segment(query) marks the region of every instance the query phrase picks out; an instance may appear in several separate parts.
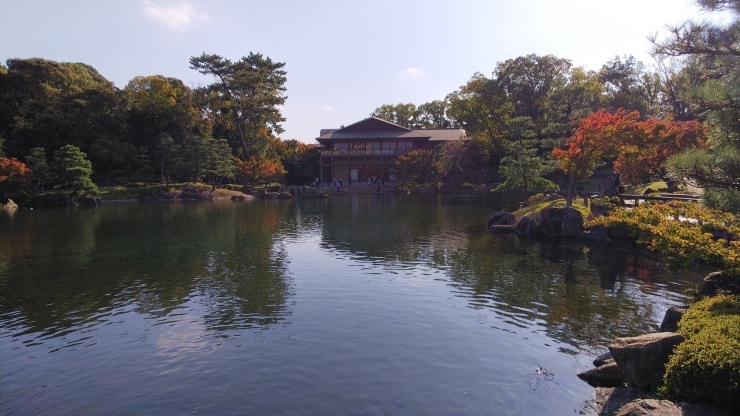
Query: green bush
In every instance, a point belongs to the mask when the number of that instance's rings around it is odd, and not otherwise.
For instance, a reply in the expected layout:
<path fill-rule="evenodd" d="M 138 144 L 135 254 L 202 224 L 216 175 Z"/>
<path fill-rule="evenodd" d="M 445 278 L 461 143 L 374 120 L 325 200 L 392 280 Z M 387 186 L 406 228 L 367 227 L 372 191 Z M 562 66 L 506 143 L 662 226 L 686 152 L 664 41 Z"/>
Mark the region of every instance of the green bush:
<path fill-rule="evenodd" d="M 667 363 L 664 380 L 665 396 L 671 400 L 710 404 L 740 415 L 740 296 L 721 295 L 716 297 L 707 298 L 694 304 L 679 322 L 678 332 L 686 337 L 686 341 L 677 347 Z"/>
<path fill-rule="evenodd" d="M 244 186 L 245 185 L 235 184 L 228 184 L 223 187 L 226 189 L 232 191 L 241 191 L 241 190 Z"/>

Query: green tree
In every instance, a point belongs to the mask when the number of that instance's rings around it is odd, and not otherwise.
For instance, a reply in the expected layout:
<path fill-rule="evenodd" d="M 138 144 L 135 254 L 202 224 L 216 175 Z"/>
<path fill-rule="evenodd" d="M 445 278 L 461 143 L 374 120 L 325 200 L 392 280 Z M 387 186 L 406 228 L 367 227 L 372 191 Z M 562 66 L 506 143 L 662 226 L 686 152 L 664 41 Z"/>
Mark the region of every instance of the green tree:
<path fill-rule="evenodd" d="M 217 55 L 204 54 L 190 59 L 190 68 L 215 77 L 215 83 L 195 90 L 195 94 L 202 117 L 209 120 L 214 126 L 214 134 L 217 138 L 221 135 L 229 138 L 241 151 L 243 159 L 247 159 L 266 145 L 265 137 L 270 136 L 273 131 L 279 134 L 283 131 L 279 123 L 285 121 L 280 112 L 279 106 L 286 102 L 285 91 L 286 73 L 283 69 L 284 63 L 274 62 L 269 58 L 251 52 L 248 56 L 234 62 Z"/>
<path fill-rule="evenodd" d="M 403 102 L 395 105 L 385 104 L 375 109 L 371 115 L 407 128 L 418 127 L 418 115 L 416 106 L 411 103 L 404 104 Z"/>
<path fill-rule="evenodd" d="M 735 18 L 727 24 L 717 24 L 707 20 L 698 21 L 690 20 L 679 25 L 668 27 L 668 36 L 660 40 L 657 35 L 652 38 L 654 54 L 663 58 L 684 58 L 687 63 L 685 71 L 690 86 L 683 95 L 691 111 L 698 115 L 708 128 L 709 148 L 687 150 L 671 157 L 667 162 L 669 174 L 676 180 L 689 180 L 707 189 L 707 204 L 739 211 L 740 207 L 735 201 L 740 200 L 740 87 L 737 81 L 740 77 L 740 1 L 699 0 L 698 4 L 707 11 L 730 10 Z"/>
<path fill-rule="evenodd" d="M 530 117 L 516 117 L 507 121 L 507 140 L 505 144 L 506 154 L 500 163 L 501 174 L 507 179 L 492 191 L 496 192 L 508 189 L 521 188 L 525 198 L 530 191 L 558 190 L 558 186 L 542 176 L 552 171 L 554 167 L 550 164 L 544 163 L 538 154 L 539 144 L 534 129 L 534 124 Z"/>
<path fill-rule="evenodd" d="M 50 173 L 50 169 L 47 160 L 46 154 L 43 148 L 39 147 L 30 149 L 30 153 L 25 159 L 28 166 L 33 172 L 35 177 L 38 182 L 37 187 L 43 190 L 44 184 L 48 182 L 51 178 Z"/>
<path fill-rule="evenodd" d="M 46 149 L 58 149 L 67 144 L 73 145 L 89 153 L 93 166 L 102 171 L 110 161 L 98 156 L 93 145 L 100 140 L 124 142 L 126 127 L 121 95 L 114 85 L 90 66 L 80 63 L 61 63 L 37 58 L 29 59 L 9 59 L 7 72 L 0 73 L 0 137 L 6 138 L 5 149 L 10 156 L 25 157 L 33 147 L 42 147 Z M 96 146 L 96 149 L 111 149 L 108 144 Z"/>
<path fill-rule="evenodd" d="M 82 196 L 86 194 L 94 194 L 98 192 L 98 187 L 91 181 L 92 170 L 92 166 L 90 161 L 86 159 L 86 155 L 78 148 L 72 145 L 66 145 L 54 153 L 51 170 L 54 174 L 54 181 L 56 188 L 66 190 L 68 203 L 73 196 Z"/>

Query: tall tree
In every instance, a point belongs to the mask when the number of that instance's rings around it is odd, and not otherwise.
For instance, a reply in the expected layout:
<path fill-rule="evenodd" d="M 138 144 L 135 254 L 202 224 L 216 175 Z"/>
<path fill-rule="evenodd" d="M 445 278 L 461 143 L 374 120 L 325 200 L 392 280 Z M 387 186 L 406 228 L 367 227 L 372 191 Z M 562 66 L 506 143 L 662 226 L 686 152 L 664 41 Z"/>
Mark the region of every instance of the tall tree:
<path fill-rule="evenodd" d="M 195 90 L 202 116 L 212 122 L 217 129 L 216 135 L 223 134 L 239 147 L 245 160 L 260 147 L 261 130 L 266 129 L 270 132 L 282 133 L 280 123 L 285 121 L 280 112 L 279 106 L 284 105 L 286 98 L 285 93 L 286 72 L 282 69 L 286 64 L 273 61 L 268 57 L 250 52 L 248 56 L 234 62 L 217 55 L 204 54 L 190 59 L 190 68 L 215 78 L 215 83 Z"/>
<path fill-rule="evenodd" d="M 419 126 L 418 120 L 417 107 L 412 103 L 400 103 L 395 105 L 385 104 L 375 109 L 371 115 L 399 125 L 405 127 L 410 128 Z"/>
<path fill-rule="evenodd" d="M 92 170 L 91 162 L 87 159 L 85 154 L 78 148 L 72 145 L 66 145 L 54 153 L 51 169 L 54 174 L 54 181 L 57 188 L 67 191 L 67 200 L 70 201 L 72 195 L 83 195 L 91 193 L 97 193 L 98 189 L 91 180 Z"/>
<path fill-rule="evenodd" d="M 668 27 L 668 36 L 662 39 L 655 35 L 652 39 L 654 53 L 660 57 L 667 58 L 675 57 L 688 59 L 687 71 L 691 85 L 685 97 L 690 109 L 700 117 L 708 128 L 709 149 L 691 149 L 675 155 L 668 160 L 668 170 L 676 180 L 688 179 L 708 190 L 705 195 L 714 195 L 710 202 L 726 209 L 740 210 L 740 205 L 731 201 L 740 201 L 740 82 L 740 0 L 698 0 L 699 6 L 709 11 L 731 11 L 735 18 L 727 24 L 719 24 L 706 20 L 690 20 L 678 25 Z"/>

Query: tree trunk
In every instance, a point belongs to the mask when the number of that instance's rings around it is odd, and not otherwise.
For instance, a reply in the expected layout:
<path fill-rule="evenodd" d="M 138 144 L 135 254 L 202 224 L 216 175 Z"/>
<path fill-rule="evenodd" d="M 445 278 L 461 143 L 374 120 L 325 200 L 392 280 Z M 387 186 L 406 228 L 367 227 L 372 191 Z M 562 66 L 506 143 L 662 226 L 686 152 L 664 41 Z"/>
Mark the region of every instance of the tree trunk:
<path fill-rule="evenodd" d="M 567 207 L 571 207 L 572 205 L 573 194 L 574 192 L 576 179 L 573 175 L 572 177 L 571 175 L 567 191 L 566 204 Z"/>
<path fill-rule="evenodd" d="M 244 137 L 241 127 L 240 126 L 237 130 L 238 134 L 238 138 L 242 149 L 244 160 L 246 162 L 249 158 L 249 153 Z"/>

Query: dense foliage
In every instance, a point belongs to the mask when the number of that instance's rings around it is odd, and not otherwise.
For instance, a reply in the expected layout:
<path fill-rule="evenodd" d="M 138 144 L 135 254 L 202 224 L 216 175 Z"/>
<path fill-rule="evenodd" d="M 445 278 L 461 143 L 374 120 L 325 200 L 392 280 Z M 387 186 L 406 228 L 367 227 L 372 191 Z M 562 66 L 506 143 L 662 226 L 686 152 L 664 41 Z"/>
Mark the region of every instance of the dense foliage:
<path fill-rule="evenodd" d="M 670 202 L 663 204 L 643 204 L 630 210 L 621 209 L 612 211 L 608 216 L 599 217 L 592 221 L 590 225 L 602 224 L 611 227 L 626 227 L 632 237 L 652 250 L 665 255 L 669 265 L 675 268 L 689 264 L 696 260 L 715 266 L 728 269 L 734 272 L 740 272 L 740 242 L 736 239 L 740 232 L 740 219 L 730 214 L 693 203 Z"/>
<path fill-rule="evenodd" d="M 686 341 L 677 346 L 666 367 L 664 382 L 666 396 L 672 400 L 696 403 L 705 403 L 726 409 L 734 414 L 740 414 L 740 296 L 721 295 L 702 300 L 692 305 L 678 324 L 678 332 L 686 337 Z"/>

